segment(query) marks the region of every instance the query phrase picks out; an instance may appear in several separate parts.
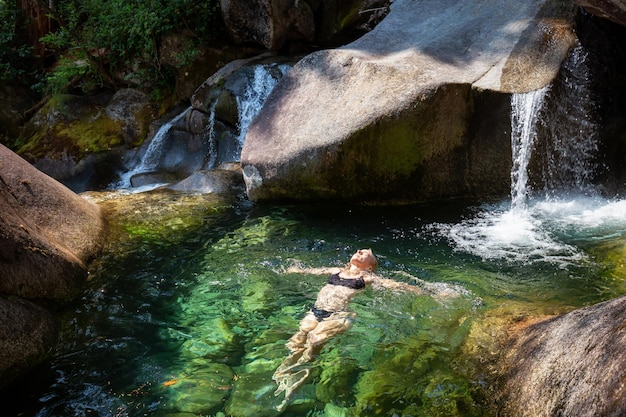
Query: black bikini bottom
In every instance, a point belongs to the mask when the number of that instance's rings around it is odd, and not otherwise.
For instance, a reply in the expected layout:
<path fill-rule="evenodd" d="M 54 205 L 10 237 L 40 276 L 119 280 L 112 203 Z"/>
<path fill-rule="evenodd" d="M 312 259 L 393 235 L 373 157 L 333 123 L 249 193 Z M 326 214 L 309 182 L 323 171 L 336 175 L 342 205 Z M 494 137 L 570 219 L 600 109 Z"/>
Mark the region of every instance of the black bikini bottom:
<path fill-rule="evenodd" d="M 330 312 L 325 310 L 319 309 L 313 306 L 311 309 L 311 311 L 314 315 L 318 322 L 320 322 L 325 319 L 331 316 L 334 312 Z"/>

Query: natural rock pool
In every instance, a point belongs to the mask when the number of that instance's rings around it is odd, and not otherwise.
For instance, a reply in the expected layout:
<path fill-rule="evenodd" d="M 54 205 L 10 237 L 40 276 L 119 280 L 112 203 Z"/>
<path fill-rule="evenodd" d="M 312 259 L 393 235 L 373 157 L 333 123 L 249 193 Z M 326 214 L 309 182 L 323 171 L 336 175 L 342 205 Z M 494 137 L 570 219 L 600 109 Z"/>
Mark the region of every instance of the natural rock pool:
<path fill-rule="evenodd" d="M 417 285 L 446 284 L 461 287 L 462 296 L 444 300 L 368 288 L 354 299 L 351 309 L 358 315 L 351 329 L 328 342 L 313 363 L 312 375 L 281 416 L 486 416 L 491 414 L 484 397 L 490 393 L 490 349 L 504 324 L 523 318 L 559 313 L 625 294 L 626 201 L 591 198 L 531 201 L 521 211 L 509 211 L 510 202 L 476 205 L 470 201 L 390 208 L 335 206 L 268 206 L 222 200 L 216 197 L 155 193 L 121 195 L 110 193 L 92 197 L 112 214 L 112 243 L 92 268 L 83 296 L 63 314 L 61 345 L 47 372 L 2 402 L 9 415 L 36 416 L 274 416 L 282 398 L 275 398 L 272 374 L 288 353 L 285 344 L 325 283 L 326 276 L 284 273 L 285 268 L 296 263 L 311 267 L 344 265 L 356 248 L 371 247 L 378 257 L 380 275 Z"/>

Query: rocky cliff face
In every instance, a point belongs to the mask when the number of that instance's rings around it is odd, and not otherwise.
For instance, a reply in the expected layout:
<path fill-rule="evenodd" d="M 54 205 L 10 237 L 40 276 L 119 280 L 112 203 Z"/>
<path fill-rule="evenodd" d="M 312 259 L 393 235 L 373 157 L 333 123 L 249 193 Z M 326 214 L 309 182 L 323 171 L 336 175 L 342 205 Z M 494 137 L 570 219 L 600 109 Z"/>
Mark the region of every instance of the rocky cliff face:
<path fill-rule="evenodd" d="M 478 167 L 492 161 L 510 160 L 507 93 L 532 91 L 548 84 L 557 76 L 561 64 L 576 41 L 573 29 L 573 6 L 551 1 L 514 2 L 476 1 L 468 2 L 399 0 L 393 3 L 389 15 L 371 32 L 354 42 L 339 49 L 316 52 L 304 58 L 282 79 L 249 129 L 241 159 L 249 196 L 255 200 L 290 199 L 423 200 L 464 195 L 484 195 L 495 189 L 502 191 L 509 183 L 509 168 L 498 162 L 487 172 Z M 486 107 L 491 106 L 487 114 L 495 123 L 489 132 L 481 131 Z"/>

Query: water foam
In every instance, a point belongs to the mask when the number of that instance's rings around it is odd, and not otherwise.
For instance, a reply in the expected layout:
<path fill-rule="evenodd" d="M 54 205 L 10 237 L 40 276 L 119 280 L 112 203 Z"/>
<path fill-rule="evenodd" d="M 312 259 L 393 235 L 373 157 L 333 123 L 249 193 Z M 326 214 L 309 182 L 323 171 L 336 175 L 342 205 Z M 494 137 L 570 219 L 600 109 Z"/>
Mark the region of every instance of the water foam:
<path fill-rule="evenodd" d="M 501 260 L 517 264 L 526 264 L 538 262 L 545 262 L 562 267 L 578 263 L 587 259 L 587 255 L 581 247 L 590 242 L 596 242 L 621 236 L 626 234 L 626 200 L 605 200 L 597 198 L 579 197 L 568 200 L 544 200 L 529 202 L 525 209 L 506 209 L 506 204 L 496 207 L 482 207 L 477 215 L 455 224 L 436 224 L 431 226 L 436 232 L 450 241 L 456 251 L 466 252 L 486 260 Z"/>
<path fill-rule="evenodd" d="M 563 266 L 586 259 L 582 248 L 590 240 L 600 240 L 623 235 L 626 231 L 626 201 L 611 201 L 593 197 L 591 181 L 595 172 L 594 159 L 598 149 L 593 100 L 589 88 L 589 70 L 586 64 L 587 56 L 583 48 L 579 46 L 573 50 L 564 65 L 564 80 L 536 91 L 511 95 L 511 143 L 512 149 L 511 196 L 510 205 L 503 203 L 501 207 L 482 208 L 478 214 L 457 224 L 436 225 L 435 229 L 449 240 L 456 250 L 466 252 L 488 260 L 500 259 L 517 263 L 547 262 Z M 544 197 L 534 197 L 528 182 L 531 157 L 543 158 Z M 553 101 L 553 107 L 548 115 L 543 108 L 546 101 Z M 533 152 L 538 144 L 543 154 L 534 156 Z M 542 136 L 538 137 L 538 125 L 543 125 Z M 565 193 L 572 193 L 573 198 L 563 199 Z"/>

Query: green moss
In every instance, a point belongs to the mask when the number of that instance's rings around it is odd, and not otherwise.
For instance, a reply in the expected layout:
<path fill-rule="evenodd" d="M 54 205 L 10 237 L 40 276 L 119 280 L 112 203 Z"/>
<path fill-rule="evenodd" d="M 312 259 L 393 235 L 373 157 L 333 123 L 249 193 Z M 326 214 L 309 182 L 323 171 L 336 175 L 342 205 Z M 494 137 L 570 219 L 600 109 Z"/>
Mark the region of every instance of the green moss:
<path fill-rule="evenodd" d="M 113 147 L 123 143 L 123 123 L 110 118 L 101 110 L 81 103 L 79 98 L 72 96 L 59 94 L 52 97 L 41 110 L 37 118 L 40 122 L 33 122 L 25 129 L 24 134 L 25 139 L 21 140 L 22 145 L 17 152 L 21 154 L 30 154 L 37 158 L 45 156 L 54 157 L 67 153 L 78 159 L 87 153 L 96 153 L 109 150 Z"/>
<path fill-rule="evenodd" d="M 27 139 L 17 153 L 22 154 L 28 153 L 37 157 L 50 156 L 55 156 L 62 153 L 68 153 L 78 158 L 88 153 L 96 153 L 106 151 L 123 143 L 122 132 L 122 124 L 105 116 L 101 115 L 96 118 L 69 122 L 59 122 L 54 127 L 38 131 Z"/>
<path fill-rule="evenodd" d="M 105 116 L 101 115 L 94 120 L 83 120 L 74 122 L 59 132 L 61 136 L 65 136 L 67 138 L 82 151 L 88 153 L 95 153 L 109 150 L 113 147 L 123 143 L 121 135 L 123 124 Z"/>
<path fill-rule="evenodd" d="M 103 208 L 109 221 L 110 227 L 110 241 L 115 242 L 115 250 L 124 250 L 125 244 L 134 244 L 144 242 L 153 242 L 163 246 L 168 246 L 180 241 L 213 218 L 218 218 L 230 204 L 226 199 L 213 194 L 199 195 L 182 194 L 164 190 L 156 190 L 151 192 L 139 193 L 131 195 L 117 195 L 113 193 L 92 193 L 88 196 Z"/>
<path fill-rule="evenodd" d="M 306 171 L 298 175 L 310 189 L 317 189 L 327 195 L 334 190 L 342 190 L 341 198 L 379 196 L 385 192 L 393 194 L 400 190 L 413 193 L 409 187 L 420 187 L 424 193 L 431 178 L 438 175 L 437 184 L 463 184 L 467 162 L 466 158 L 468 122 L 471 113 L 470 94 L 470 85 L 450 85 L 441 87 L 420 101 L 396 114 L 385 115 L 354 133 L 335 148 L 326 150 L 328 157 L 306 167 Z"/>

